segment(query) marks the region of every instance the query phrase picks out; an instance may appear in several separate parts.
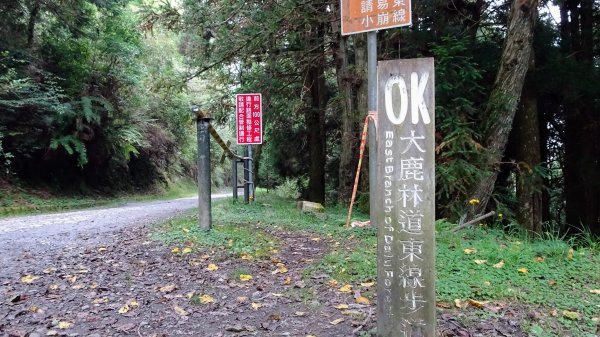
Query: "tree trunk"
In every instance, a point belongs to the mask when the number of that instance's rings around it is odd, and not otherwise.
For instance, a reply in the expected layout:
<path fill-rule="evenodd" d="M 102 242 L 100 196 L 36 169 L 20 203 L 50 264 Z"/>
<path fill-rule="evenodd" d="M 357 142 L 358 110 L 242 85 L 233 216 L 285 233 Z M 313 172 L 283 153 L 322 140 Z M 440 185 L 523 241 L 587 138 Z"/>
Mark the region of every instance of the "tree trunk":
<path fill-rule="evenodd" d="M 493 171 L 485 176 L 474 188 L 471 197 L 481 201 L 473 207 L 467 203 L 465 208 L 471 215 L 483 212 L 487 205 L 492 194 L 498 172 L 496 166 L 501 160 L 508 138 L 521 94 L 531 55 L 534 26 L 537 15 L 537 0 L 513 0 L 508 21 L 508 29 L 498 72 L 486 109 L 486 116 L 494 120 L 487 134 L 486 146 L 488 151 L 487 166 Z"/>
<path fill-rule="evenodd" d="M 570 233 L 576 233 L 585 228 L 596 234 L 600 234 L 600 164 L 599 160 L 600 154 L 600 118 L 595 107 L 594 95 L 580 84 L 574 81 L 565 86 L 564 94 L 565 98 L 565 146 L 564 181 L 566 212 L 566 222 L 565 232 Z M 574 57 L 577 61 L 577 70 L 582 74 L 593 74 L 595 70 L 593 63 L 593 0 L 570 0 L 565 2 L 562 11 L 569 12 L 569 21 L 561 31 L 564 42 L 563 46 L 567 55 Z"/>
<path fill-rule="evenodd" d="M 311 50 L 315 50 L 309 56 L 307 71 L 307 79 L 305 84 L 309 91 L 308 99 L 309 103 L 305 113 L 305 120 L 308 133 L 308 140 L 310 153 L 308 192 L 308 201 L 323 203 L 325 202 L 325 166 L 326 160 L 325 143 L 325 122 L 326 98 L 326 89 L 324 69 L 324 52 L 323 48 L 324 38 L 324 24 L 321 22 L 314 22 L 314 25 L 306 32 L 307 43 Z"/>
<path fill-rule="evenodd" d="M 338 202 L 345 204 L 350 200 L 356 173 L 356 166 L 358 162 L 359 134 L 358 130 L 360 113 L 356 108 L 356 88 L 363 79 L 358 72 L 350 70 L 349 40 L 357 35 L 350 38 L 340 34 L 340 19 L 332 21 L 332 30 L 333 36 L 338 38 L 332 41 L 332 49 L 335 62 L 337 83 L 341 98 L 341 128 L 340 151 L 340 160 L 338 172 Z M 338 7 L 337 18 L 340 15 Z"/>
<path fill-rule="evenodd" d="M 30 12 L 27 28 L 27 48 L 30 49 L 33 47 L 35 34 L 35 26 L 39 15 L 40 7 L 40 0 L 36 0 L 32 5 Z"/>
<path fill-rule="evenodd" d="M 533 85 L 534 82 L 532 78 L 534 65 L 533 54 L 532 59 L 524 88 L 522 93 L 521 102 L 514 121 L 515 129 L 516 143 L 515 152 L 517 165 L 516 178 L 516 194 L 518 202 L 517 217 L 518 223 L 529 232 L 538 233 L 542 233 L 542 177 L 534 171 L 534 167 L 541 165 L 541 150 L 538 111 L 536 91 Z"/>

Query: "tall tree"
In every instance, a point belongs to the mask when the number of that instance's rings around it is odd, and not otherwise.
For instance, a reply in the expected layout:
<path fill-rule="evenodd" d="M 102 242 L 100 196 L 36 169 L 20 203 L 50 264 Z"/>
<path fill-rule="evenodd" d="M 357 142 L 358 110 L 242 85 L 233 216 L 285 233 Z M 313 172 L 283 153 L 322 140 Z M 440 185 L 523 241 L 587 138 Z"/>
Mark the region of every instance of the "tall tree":
<path fill-rule="evenodd" d="M 504 45 L 499 67 L 486 109 L 485 115 L 492 120 L 487 136 L 485 145 L 487 149 L 487 167 L 490 171 L 474 187 L 471 197 L 480 201 L 474 208 L 467 204 L 465 209 L 471 214 L 481 213 L 486 207 L 491 197 L 498 174 L 497 165 L 501 161 L 521 95 L 532 52 L 534 26 L 537 16 L 538 0 L 512 0 Z"/>

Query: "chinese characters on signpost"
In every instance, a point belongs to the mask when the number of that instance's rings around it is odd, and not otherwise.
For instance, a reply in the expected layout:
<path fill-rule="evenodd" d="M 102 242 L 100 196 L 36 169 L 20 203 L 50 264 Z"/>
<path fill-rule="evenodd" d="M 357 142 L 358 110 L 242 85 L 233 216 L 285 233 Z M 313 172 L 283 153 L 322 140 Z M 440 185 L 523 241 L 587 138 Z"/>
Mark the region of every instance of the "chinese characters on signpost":
<path fill-rule="evenodd" d="M 378 63 L 378 157 L 377 212 L 376 222 L 380 227 L 378 231 L 378 335 L 394 337 L 436 337 L 435 322 L 435 273 L 434 206 L 435 184 L 434 159 L 434 70 L 432 58 L 417 59 L 385 61 Z"/>
<path fill-rule="evenodd" d="M 238 94 L 236 97 L 236 116 L 237 144 L 245 145 L 256 144 L 262 144 L 263 139 L 262 134 L 262 99 L 261 94 Z"/>
<path fill-rule="evenodd" d="M 345 35 L 396 27 L 411 25 L 411 0 L 341 0 L 341 19 L 342 35 Z"/>

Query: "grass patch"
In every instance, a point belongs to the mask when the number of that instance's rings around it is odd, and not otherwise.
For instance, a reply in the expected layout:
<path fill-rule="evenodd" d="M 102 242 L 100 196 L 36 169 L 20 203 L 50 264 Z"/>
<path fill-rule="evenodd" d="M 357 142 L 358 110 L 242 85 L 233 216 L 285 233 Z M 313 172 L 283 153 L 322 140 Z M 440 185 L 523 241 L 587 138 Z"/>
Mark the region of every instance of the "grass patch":
<path fill-rule="evenodd" d="M 590 292 L 595 289 L 600 289 L 600 254 L 597 243 L 576 248 L 573 243 L 551 235 L 531 238 L 483 227 L 467 228 L 456 233 L 449 232 L 456 225 L 439 220 L 436 224 L 436 280 L 437 301 L 452 303 L 456 299 L 466 300 L 470 298 L 479 301 L 494 300 L 508 302 L 526 308 L 533 308 L 547 314 L 555 310 L 557 316 L 549 319 L 532 322 L 526 320 L 524 328 L 531 336 L 595 336 L 597 321 L 600 316 L 600 295 Z M 299 231 L 327 242 L 330 249 L 321 261 L 316 261 L 303 272 L 306 277 L 324 273 L 341 283 L 358 283 L 376 279 L 376 230 L 372 228 L 344 228 L 348 209 L 341 207 L 328 207 L 324 214 L 304 213 L 296 208 L 295 202 L 279 198 L 272 193 L 259 194 L 255 203 L 248 205 L 230 200 L 223 200 L 213 204 L 213 219 L 214 229 L 209 233 L 196 230 L 196 218 L 191 216 L 171 221 L 163 225 L 160 236 L 164 239 L 182 242 L 190 240 L 209 247 L 220 247 L 236 254 L 244 253 L 267 257 L 272 249 L 277 247 L 276 239 L 266 234 L 265 230 Z M 574 319 L 563 316 L 563 311 L 577 312 L 580 318 Z M 357 213 L 355 218 L 361 220 L 369 218 L 366 214 Z M 482 310 L 480 315 L 494 315 Z M 465 253 L 466 248 L 473 250 L 470 254 Z"/>
<path fill-rule="evenodd" d="M 170 244 L 181 244 L 185 243 L 211 249 L 216 249 L 227 250 L 236 255 L 247 254 L 256 258 L 266 258 L 271 255 L 271 251 L 278 248 L 278 243 L 276 238 L 263 232 L 257 236 L 257 228 L 249 226 L 240 226 L 236 224 L 215 225 L 211 231 L 205 231 L 198 228 L 197 221 L 197 215 L 189 215 L 168 221 L 162 224 L 153 232 L 152 237 Z"/>

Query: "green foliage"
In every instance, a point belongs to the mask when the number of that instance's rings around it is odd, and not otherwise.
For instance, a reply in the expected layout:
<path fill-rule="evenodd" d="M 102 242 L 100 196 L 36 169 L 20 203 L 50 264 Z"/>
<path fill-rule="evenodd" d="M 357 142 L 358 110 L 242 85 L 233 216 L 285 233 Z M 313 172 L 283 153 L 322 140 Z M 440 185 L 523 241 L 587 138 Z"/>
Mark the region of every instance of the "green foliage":
<path fill-rule="evenodd" d="M 440 216 L 458 218 L 466 201 L 470 198 L 468 194 L 471 188 L 485 173 L 481 168 L 485 158 L 478 128 L 480 116 L 476 113 L 482 109 L 476 102 L 480 102 L 483 94 L 483 89 L 480 83 L 482 78 L 481 71 L 473 58 L 469 56 L 467 52 L 469 47 L 467 40 L 450 37 L 444 37 L 440 43 L 433 45 L 433 52 L 436 58 L 436 126 L 436 130 L 441 136 L 436 143 L 436 202 Z"/>
<path fill-rule="evenodd" d="M 274 190 L 274 194 L 280 198 L 289 199 L 298 199 L 300 196 L 300 192 L 298 184 L 299 184 L 298 180 L 296 179 L 287 178 L 283 183 L 277 186 Z"/>

